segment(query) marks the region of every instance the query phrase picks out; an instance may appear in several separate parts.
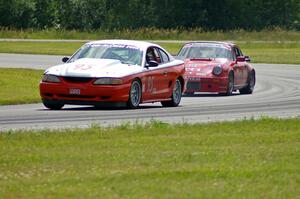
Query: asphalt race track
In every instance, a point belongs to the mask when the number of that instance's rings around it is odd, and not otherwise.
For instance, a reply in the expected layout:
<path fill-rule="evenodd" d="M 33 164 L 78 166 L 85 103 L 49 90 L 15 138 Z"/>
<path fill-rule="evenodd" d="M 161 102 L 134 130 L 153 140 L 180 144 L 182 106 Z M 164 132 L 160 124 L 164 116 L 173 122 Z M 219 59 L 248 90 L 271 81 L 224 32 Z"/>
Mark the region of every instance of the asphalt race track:
<path fill-rule="evenodd" d="M 253 64 L 256 70 L 257 76 L 257 82 L 255 92 L 251 95 L 241 95 L 237 93 L 233 96 L 223 97 L 213 94 L 198 94 L 192 97 L 183 96 L 180 107 L 174 108 L 162 108 L 160 103 L 148 104 L 141 105 L 139 109 L 133 110 L 114 108 L 96 108 L 88 106 L 65 106 L 61 111 L 52 111 L 44 108 L 42 104 L 38 104 L 7 106 L 0 106 L 0 130 L 19 129 L 63 128 L 72 127 L 88 127 L 93 124 L 108 125 L 116 125 L 130 121 L 131 122 L 144 122 L 153 119 L 175 123 L 184 122 L 188 122 L 192 123 L 201 122 L 237 120 L 265 117 L 300 117 L 300 65 L 289 65 Z M 58 63 L 61 58 L 56 56 L 24 55 L 18 55 L 0 54 L 0 67 L 22 67 L 45 68 L 53 64 Z"/>
<path fill-rule="evenodd" d="M 61 63 L 61 60 L 63 56 L 41 55 L 37 55 L 17 54 L 12 54 L 0 53 L 0 67 L 19 68 L 25 68 L 42 69 L 46 69 L 51 66 Z"/>

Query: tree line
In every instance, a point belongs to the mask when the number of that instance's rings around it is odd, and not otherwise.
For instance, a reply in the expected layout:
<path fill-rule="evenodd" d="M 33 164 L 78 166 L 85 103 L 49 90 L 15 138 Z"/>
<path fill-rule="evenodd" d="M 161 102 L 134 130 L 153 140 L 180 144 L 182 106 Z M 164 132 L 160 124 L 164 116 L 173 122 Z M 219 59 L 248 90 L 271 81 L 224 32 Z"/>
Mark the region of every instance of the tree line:
<path fill-rule="evenodd" d="M 107 30 L 136 29 L 144 27 L 150 27 L 170 29 L 181 28 L 185 29 L 194 28 L 200 28 L 206 30 L 231 30 L 236 29 L 255 30 L 259 30 L 271 27 L 277 27 L 300 30 L 300 0 L 193 0 L 107 0 L 0 0 L 0 27 L 6 27 L 16 29 L 25 29 L 29 28 L 44 29 L 50 28 L 63 29 L 72 29 L 88 31 L 93 30 Z"/>

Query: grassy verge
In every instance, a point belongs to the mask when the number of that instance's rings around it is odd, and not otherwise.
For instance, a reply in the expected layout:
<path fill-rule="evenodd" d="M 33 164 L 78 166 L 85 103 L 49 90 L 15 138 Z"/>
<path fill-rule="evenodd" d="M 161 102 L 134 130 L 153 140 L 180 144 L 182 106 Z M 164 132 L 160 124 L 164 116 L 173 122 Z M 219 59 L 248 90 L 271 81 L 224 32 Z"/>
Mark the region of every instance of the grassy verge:
<path fill-rule="evenodd" d="M 18 30 L 0 29 L 0 38 L 42 39 L 78 39 L 82 40 L 117 39 L 127 39 L 150 40 L 223 40 L 246 41 L 300 41 L 300 31 L 290 31 L 279 29 L 268 29 L 258 32 L 254 31 L 250 32 L 242 30 L 237 30 L 225 32 L 221 31 L 217 31 L 207 32 L 200 29 L 182 30 L 184 29 L 167 29 L 145 28 L 135 30 L 128 30 L 128 29 L 117 31 L 106 31 L 102 30 L 91 32 L 84 32 L 73 30 L 74 31 L 58 30 L 51 29 L 45 30 Z"/>
<path fill-rule="evenodd" d="M 250 42 L 244 43 L 238 43 L 242 49 L 244 53 L 252 57 L 253 63 L 275 63 L 296 64 L 300 64 L 300 43 L 276 43 L 278 42 L 270 43 L 254 43 Z M 71 55 L 84 43 L 76 42 L 69 43 L 54 42 L 0 42 L 0 53 L 16 53 L 39 54 L 64 55 Z M 177 54 L 182 45 L 183 44 L 177 43 L 158 43 L 173 54 Z"/>
<path fill-rule="evenodd" d="M 78 48 L 84 44 L 85 43 L 77 42 L 70 42 L 66 43 L 60 42 L 0 42 L 0 53 L 13 53 L 28 54 L 32 54 L 65 55 L 72 55 Z M 170 52 L 174 54 L 177 54 L 182 44 L 178 43 L 158 43 L 161 45 L 165 48 Z"/>
<path fill-rule="evenodd" d="M 40 102 L 39 90 L 38 85 L 39 87 L 39 82 L 42 76 L 43 71 L 32 70 L 28 69 L 8 69 L 0 68 L 0 105 L 18 104 L 31 103 Z"/>
<path fill-rule="evenodd" d="M 250 42 L 248 43 L 243 43 L 239 44 L 244 54 L 249 55 L 254 63 L 266 63 L 285 64 L 300 64 L 300 43 L 289 44 L 271 43 L 259 44 L 255 44 Z"/>
<path fill-rule="evenodd" d="M 77 42 L 71 43 L 51 42 L 4 42 L 0 42 L 0 53 L 10 53 L 31 54 L 36 54 L 57 55 L 71 55 L 84 43 Z"/>
<path fill-rule="evenodd" d="M 0 133 L 0 195 L 5 198 L 169 198 L 297 198 L 300 194 L 300 161 L 299 157 L 300 149 L 300 118 L 284 120 L 274 119 L 263 119 L 259 121 L 248 121 L 206 124 L 186 125 L 169 125 L 155 121 L 145 125 L 125 125 L 115 128 L 105 129 L 96 126 L 85 130 L 48 131 L 13 133 Z"/>

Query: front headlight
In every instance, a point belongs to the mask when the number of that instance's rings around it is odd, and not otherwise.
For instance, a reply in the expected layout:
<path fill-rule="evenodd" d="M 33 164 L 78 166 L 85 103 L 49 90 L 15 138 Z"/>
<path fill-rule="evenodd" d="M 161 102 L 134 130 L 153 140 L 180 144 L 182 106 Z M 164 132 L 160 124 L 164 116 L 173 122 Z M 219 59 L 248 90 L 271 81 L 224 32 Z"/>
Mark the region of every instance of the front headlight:
<path fill-rule="evenodd" d="M 114 78 L 100 78 L 94 81 L 94 85 L 118 85 L 123 83 L 123 80 L 122 79 Z"/>
<path fill-rule="evenodd" d="M 216 75 L 220 75 L 223 71 L 222 67 L 219 65 L 217 67 L 216 65 L 213 69 L 213 74 Z"/>
<path fill-rule="evenodd" d="M 60 82 L 60 80 L 57 76 L 46 74 L 45 74 L 42 79 L 43 82 L 47 82 L 58 83 Z"/>

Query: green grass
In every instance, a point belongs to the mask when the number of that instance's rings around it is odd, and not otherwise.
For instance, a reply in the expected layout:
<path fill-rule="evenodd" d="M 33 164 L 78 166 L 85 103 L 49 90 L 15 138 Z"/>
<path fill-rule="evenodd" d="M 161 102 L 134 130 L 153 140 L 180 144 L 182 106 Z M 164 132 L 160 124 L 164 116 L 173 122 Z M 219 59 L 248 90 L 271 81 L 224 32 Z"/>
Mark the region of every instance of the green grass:
<path fill-rule="evenodd" d="M 253 62 L 258 63 L 275 63 L 300 64 L 300 31 L 290 31 L 279 29 L 268 29 L 258 32 L 255 31 L 249 32 L 242 30 L 236 30 L 227 32 L 219 31 L 207 32 L 200 29 L 185 30 L 181 29 L 165 29 L 143 28 L 136 30 L 128 30 L 128 29 L 110 32 L 102 30 L 91 32 L 72 31 L 48 29 L 49 30 L 34 30 L 30 29 L 26 30 L 11 30 L 2 28 L 0 31 L 0 38 L 34 39 L 70 39 L 89 40 L 112 39 L 124 39 L 147 40 L 202 40 L 235 41 L 241 46 L 243 51 L 248 55 L 252 57 Z M 19 53 L 40 54 L 63 55 L 70 55 L 83 44 L 79 42 L 70 43 L 48 42 L 41 42 L 37 43 L 33 42 L 0 42 L 0 53 Z M 180 48 L 182 44 L 174 43 L 164 44 L 160 44 L 173 54 L 176 54 Z M 266 41 L 259 44 L 255 41 Z"/>
<path fill-rule="evenodd" d="M 241 47 L 241 48 L 244 54 L 249 55 L 254 63 L 271 63 L 280 64 L 278 63 L 287 64 L 300 64 L 300 43 L 292 43 L 288 44 L 278 43 L 267 43 L 263 44 L 259 43 L 260 44 L 248 43 L 242 43 L 238 45 Z"/>
<path fill-rule="evenodd" d="M 0 68 L 0 105 L 18 104 L 31 103 L 40 102 L 39 89 L 39 82 L 42 76 L 43 71 L 34 70 L 26 69 L 8 69 Z"/>
<path fill-rule="evenodd" d="M 85 43 L 79 42 L 66 42 L 68 43 L 60 42 L 0 42 L 0 53 L 13 53 L 28 54 L 32 54 L 65 55 L 72 55 L 78 48 L 84 44 Z M 182 44 L 178 43 L 158 43 L 160 44 L 169 51 L 174 54 L 177 54 Z"/>
<path fill-rule="evenodd" d="M 29 54 L 33 54 L 64 55 L 71 55 L 84 43 L 76 42 L 72 43 L 52 42 L 4 42 L 0 42 L 0 53 L 12 53 Z"/>
<path fill-rule="evenodd" d="M 0 134 L 0 198 L 231 198 L 298 198 L 300 194 L 300 119 L 265 119 L 257 121 L 251 120 L 247 121 L 189 125 L 185 124 L 177 125 L 169 125 L 157 121 L 144 125 L 124 125 L 114 128 L 102 128 L 95 126 L 86 130 L 72 129 L 74 130 L 48 131 L 4 132 Z"/>
<path fill-rule="evenodd" d="M 250 55 L 254 63 L 275 63 L 296 64 L 300 64 L 300 43 L 283 43 L 273 42 L 269 43 L 237 42 L 240 46 L 244 53 L 245 54 Z M 84 43 L 78 42 L 65 43 L 57 42 L 0 42 L 0 53 L 16 53 L 39 54 L 64 55 L 71 55 Z M 177 54 L 182 45 L 181 43 L 158 43 L 173 54 Z"/>
<path fill-rule="evenodd" d="M 200 28 L 187 30 L 181 29 L 166 29 L 146 28 L 142 28 L 135 30 L 129 30 L 129 29 L 110 31 L 101 30 L 90 32 L 84 32 L 73 30 L 72 31 L 51 29 L 45 30 L 34 30 L 30 29 L 26 30 L 13 30 L 2 28 L 0 31 L 0 38 L 42 39 L 78 39 L 82 40 L 117 39 L 126 39 L 149 40 L 223 40 L 246 41 L 297 41 L 297 43 L 300 39 L 300 31 L 289 31 L 278 28 L 272 29 L 266 29 L 258 32 L 254 31 L 251 32 L 242 30 L 237 30 L 225 32 L 223 31 L 213 31 L 209 32 L 201 30 Z"/>

